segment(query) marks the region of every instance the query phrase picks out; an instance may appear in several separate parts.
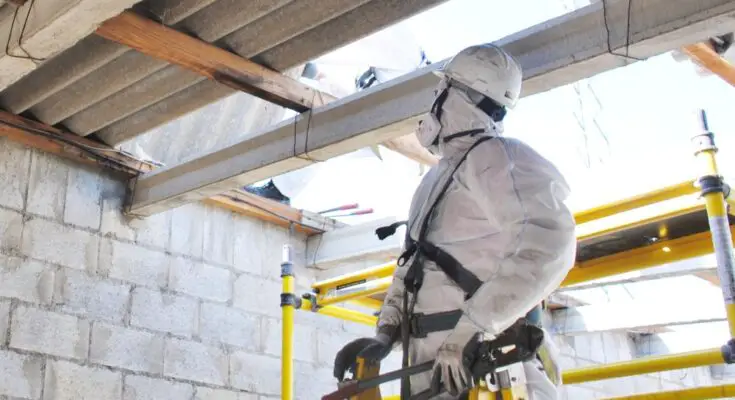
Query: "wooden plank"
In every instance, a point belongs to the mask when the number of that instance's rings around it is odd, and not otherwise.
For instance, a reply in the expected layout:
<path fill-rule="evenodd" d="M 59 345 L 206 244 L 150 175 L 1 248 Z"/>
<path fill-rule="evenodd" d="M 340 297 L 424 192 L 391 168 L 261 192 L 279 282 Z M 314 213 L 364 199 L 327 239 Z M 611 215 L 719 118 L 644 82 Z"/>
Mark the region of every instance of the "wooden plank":
<path fill-rule="evenodd" d="M 439 159 L 428 151 L 428 150 L 421 145 L 415 135 L 412 133 L 407 135 L 403 136 L 383 142 L 382 145 L 407 157 L 417 162 L 427 165 L 436 165 Z"/>
<path fill-rule="evenodd" d="M 278 72 L 265 67 L 203 41 L 131 12 L 127 11 L 106 21 L 96 30 L 97 34 L 107 39 L 130 47 L 150 56 L 157 58 L 193 71 L 232 88 L 248 93 L 268 101 L 301 112 L 306 111 L 326 100 L 326 95 Z"/>
<path fill-rule="evenodd" d="M 243 191 L 235 190 L 203 200 L 206 203 L 225 208 L 240 214 L 255 218 L 284 227 L 293 226 L 295 230 L 311 235 L 324 232 L 324 230 L 310 225 L 305 222 L 301 211 L 287 205 Z"/>
<path fill-rule="evenodd" d="M 725 81 L 734 86 L 735 86 L 735 66 L 726 60 L 714 51 L 711 46 L 705 43 L 697 43 L 683 48 L 682 51 L 686 54 L 696 63 L 707 69 L 721 78 Z"/>
<path fill-rule="evenodd" d="M 0 110 L 0 136 L 27 146 L 87 164 L 94 164 L 120 171 L 131 176 L 136 176 L 142 172 L 153 171 L 154 165 L 137 159 L 130 155 L 120 151 L 100 142 L 94 141 L 62 130 Z"/>

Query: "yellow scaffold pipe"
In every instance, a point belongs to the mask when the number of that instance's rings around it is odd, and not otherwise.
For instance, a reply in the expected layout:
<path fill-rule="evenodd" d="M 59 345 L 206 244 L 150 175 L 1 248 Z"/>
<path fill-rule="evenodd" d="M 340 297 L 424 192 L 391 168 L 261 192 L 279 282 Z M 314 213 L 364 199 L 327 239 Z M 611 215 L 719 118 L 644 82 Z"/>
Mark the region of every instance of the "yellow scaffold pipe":
<path fill-rule="evenodd" d="M 347 321 L 359 323 L 371 326 L 375 326 L 377 322 L 377 317 L 357 311 L 337 306 L 327 306 L 314 308 L 314 299 L 302 298 L 300 301 L 300 310 L 313 311 L 323 315 L 334 317 Z"/>
<path fill-rule="evenodd" d="M 722 364 L 724 360 L 723 352 L 721 348 L 720 348 L 669 355 L 647 357 L 633 360 L 567 370 L 563 374 L 563 384 L 574 384 L 593 381 L 638 375 L 664 371 Z"/>
<path fill-rule="evenodd" d="M 702 387 L 696 388 L 650 393 L 619 397 L 610 398 L 607 400 L 676 400 L 680 399 L 693 400 L 700 400 L 735 397 L 735 384 L 722 384 L 724 385 Z"/>
<path fill-rule="evenodd" d="M 597 220 L 659 202 L 673 199 L 684 195 L 696 193 L 697 189 L 690 180 L 688 181 L 659 189 L 655 191 L 643 194 L 582 211 L 575 214 L 575 220 L 576 224 L 581 224 Z"/>
<path fill-rule="evenodd" d="M 716 158 L 717 149 L 714 139 L 714 135 L 709 129 L 705 111 L 701 110 L 700 114 L 702 133 L 697 135 L 692 139 L 695 146 L 695 155 L 700 167 L 700 176 L 698 181 L 703 199 L 704 198 L 707 212 L 719 277 L 725 303 L 731 336 L 735 339 L 735 258 L 733 254 L 733 245 L 725 196 L 725 188 L 724 181 L 718 170 Z"/>
<path fill-rule="evenodd" d="M 281 400 L 293 400 L 293 339 L 294 317 L 295 307 L 298 300 L 294 294 L 295 288 L 293 272 L 292 253 L 291 245 L 287 244 L 283 246 L 281 270 L 282 286 L 281 302 L 282 314 L 282 342 L 281 369 L 282 373 L 281 392 Z"/>

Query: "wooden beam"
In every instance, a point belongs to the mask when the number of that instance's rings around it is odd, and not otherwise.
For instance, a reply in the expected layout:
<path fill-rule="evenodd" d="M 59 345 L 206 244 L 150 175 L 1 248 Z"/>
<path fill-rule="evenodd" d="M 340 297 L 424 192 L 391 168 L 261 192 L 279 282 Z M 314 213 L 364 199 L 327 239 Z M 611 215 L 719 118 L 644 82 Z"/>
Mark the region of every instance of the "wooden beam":
<path fill-rule="evenodd" d="M 732 85 L 735 86 L 735 66 L 726 60 L 720 55 L 716 53 L 710 45 L 705 43 L 697 43 L 684 47 L 682 51 L 689 56 L 692 61 L 702 66 Z"/>
<path fill-rule="evenodd" d="M 200 74 L 234 89 L 248 93 L 278 105 L 301 112 L 322 104 L 329 96 L 282 74 L 203 41 L 131 12 L 127 11 L 106 21 L 96 30 L 97 34 L 107 39 L 130 47 L 152 57 L 158 58 Z"/>
<path fill-rule="evenodd" d="M 139 160 L 128 154 L 100 142 L 94 141 L 62 130 L 0 110 L 0 136 L 21 144 L 70 159 L 87 164 L 94 164 L 120 171 L 130 176 L 136 176 L 141 173 L 152 171 L 154 167 L 152 164 Z"/>
<path fill-rule="evenodd" d="M 436 165 L 439 159 L 422 146 L 414 134 L 410 134 L 383 142 L 382 145 L 407 157 L 417 162 L 427 165 Z"/>
<path fill-rule="evenodd" d="M 85 164 L 99 166 L 121 172 L 131 177 L 156 169 L 153 164 L 137 159 L 129 154 L 96 141 L 0 110 L 0 136 L 23 145 Z M 282 226 L 294 225 L 295 229 L 310 235 L 327 231 L 342 225 L 336 221 L 316 214 L 307 212 L 248 193 L 238 190 L 234 190 L 204 201 L 210 204 L 252 217 Z"/>
<path fill-rule="evenodd" d="M 293 226 L 295 230 L 299 231 L 308 235 L 320 233 L 336 228 L 339 223 L 325 217 L 316 218 L 311 215 L 307 217 L 304 211 L 296 209 L 287 205 L 240 190 L 234 190 L 205 200 L 205 203 L 225 208 L 240 214 L 246 215 L 255 218 L 284 227 L 288 227 Z"/>
<path fill-rule="evenodd" d="M 312 88 L 296 80 L 208 43 L 131 12 L 125 12 L 103 23 L 95 32 L 100 36 L 135 49 L 143 53 L 193 71 L 228 86 L 285 107 L 301 112 L 337 100 L 332 95 Z M 420 145 L 414 135 L 411 134 L 381 143 L 386 147 L 420 163 L 434 165 L 439 160 Z"/>

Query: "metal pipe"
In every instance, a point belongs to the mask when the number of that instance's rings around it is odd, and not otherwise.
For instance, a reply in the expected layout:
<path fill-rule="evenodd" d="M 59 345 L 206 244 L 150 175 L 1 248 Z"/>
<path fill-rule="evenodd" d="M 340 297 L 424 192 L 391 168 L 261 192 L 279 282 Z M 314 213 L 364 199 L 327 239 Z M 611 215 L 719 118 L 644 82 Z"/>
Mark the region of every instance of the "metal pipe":
<path fill-rule="evenodd" d="M 724 182 L 718 171 L 716 156 L 718 150 L 714 141 L 714 134 L 709 131 L 705 111 L 701 110 L 700 116 L 703 132 L 692 139 L 696 147 L 695 156 L 700 164 L 700 173 L 699 184 L 706 207 L 720 282 L 724 298 L 731 337 L 735 338 L 735 258 L 733 254 L 733 245 L 726 202 L 724 194 Z"/>
<path fill-rule="evenodd" d="M 633 360 L 568 370 L 563 372 L 563 380 L 564 385 L 607 379 L 664 371 L 713 365 L 722 364 L 724 360 L 723 352 L 721 348 L 669 355 L 646 357 Z"/>
<path fill-rule="evenodd" d="M 678 399 L 697 400 L 702 400 L 720 398 L 727 398 L 735 396 L 735 384 L 723 384 L 723 385 L 703 387 L 650 393 L 611 398 L 607 400 L 674 400 Z"/>
<path fill-rule="evenodd" d="M 647 193 L 635 196 L 625 199 L 609 203 L 602 206 L 593 208 L 575 213 L 575 223 L 580 224 L 600 219 L 641 207 L 668 200 L 685 195 L 694 193 L 698 190 L 691 181 L 688 181 L 663 188 Z"/>
<path fill-rule="evenodd" d="M 336 293 L 325 296 L 317 295 L 319 306 L 325 306 L 344 302 L 364 297 L 370 296 L 374 294 L 386 292 L 392 283 L 392 276 L 384 277 L 385 278 L 376 279 L 339 289 Z"/>
<path fill-rule="evenodd" d="M 365 269 L 352 273 L 341 275 L 337 277 L 317 282 L 312 285 L 312 289 L 317 293 L 323 294 L 330 290 L 346 284 L 350 284 L 356 282 L 360 283 L 375 279 L 378 279 L 394 275 L 393 274 L 396 267 L 396 262 L 389 263 Z"/>
<path fill-rule="evenodd" d="M 643 269 L 658 266 L 669 263 L 712 253 L 712 241 L 709 231 L 670 240 L 662 241 L 643 247 L 628 251 L 594 259 L 576 264 L 574 268 L 568 273 L 560 286 L 564 287 Z M 735 228 L 727 227 L 728 232 Z"/>
<path fill-rule="evenodd" d="M 300 310 L 313 311 L 323 315 L 334 317 L 348 321 L 355 322 L 371 326 L 375 326 L 377 322 L 377 317 L 357 311 L 335 306 L 328 306 L 320 307 L 315 310 L 313 308 L 313 302 L 309 299 L 302 298 L 300 301 Z"/>
<path fill-rule="evenodd" d="M 281 400 L 293 400 L 293 341 L 294 313 L 297 299 L 294 294 L 295 288 L 293 273 L 292 253 L 290 244 L 285 244 L 283 248 L 281 268 L 282 288 L 281 300 L 282 316 L 282 342 L 281 369 L 282 373 L 281 392 Z"/>

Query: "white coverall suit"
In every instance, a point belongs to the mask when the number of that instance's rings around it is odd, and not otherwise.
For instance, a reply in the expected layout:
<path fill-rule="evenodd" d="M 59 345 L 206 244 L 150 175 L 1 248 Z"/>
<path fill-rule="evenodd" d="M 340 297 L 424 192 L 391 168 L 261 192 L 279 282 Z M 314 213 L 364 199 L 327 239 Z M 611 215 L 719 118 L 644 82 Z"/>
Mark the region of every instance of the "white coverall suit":
<path fill-rule="evenodd" d="M 451 87 L 442 109 L 438 148 L 431 149 L 442 157 L 439 163 L 428 171 L 414 194 L 409 214 L 408 229 L 413 240 L 417 240 L 422 220 L 461 158 L 476 141 L 487 135 L 496 136 L 477 145 L 456 170 L 452 182 L 430 216 L 426 239 L 451 255 L 479 278 L 482 284 L 467 302 L 463 290 L 429 259 L 423 263 L 425 275 L 415 303 L 414 313 L 431 313 L 460 309 L 464 312 L 455 329 L 429 333 L 425 338 L 411 338 L 409 352 L 411 366 L 437 358 L 440 348 L 450 335 L 465 337 L 462 333 L 484 332 L 484 339 L 491 339 L 508 328 L 556 289 L 574 263 L 576 246 L 574 217 L 563 202 L 570 191 L 562 175 L 552 164 L 526 144 L 516 139 L 499 137 L 502 125 L 493 121 L 475 105 L 464 92 Z M 412 260 L 408 260 L 404 265 L 397 268 L 379 315 L 378 328 L 400 324 L 404 290 L 404 276 Z M 529 393 L 532 400 L 557 398 L 556 388 L 541 370 L 541 364 L 535 360 L 524 363 Z M 411 377 L 411 391 L 414 395 L 429 388 L 432 371 Z M 451 134 L 480 128 L 486 130 L 478 135 L 457 137 L 445 143 L 443 139 Z M 446 392 L 435 399 L 455 399 Z"/>

